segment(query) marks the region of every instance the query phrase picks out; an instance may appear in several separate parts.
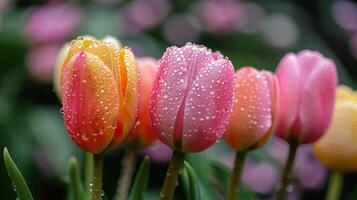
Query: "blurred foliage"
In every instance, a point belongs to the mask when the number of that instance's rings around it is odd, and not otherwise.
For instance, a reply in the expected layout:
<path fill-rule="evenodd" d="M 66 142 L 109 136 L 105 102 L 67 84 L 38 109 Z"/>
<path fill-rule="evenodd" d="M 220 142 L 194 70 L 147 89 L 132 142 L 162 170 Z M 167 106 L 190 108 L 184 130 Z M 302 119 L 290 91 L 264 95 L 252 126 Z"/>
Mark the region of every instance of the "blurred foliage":
<path fill-rule="evenodd" d="M 240 2 L 257 4 L 265 13 L 260 22 L 264 24 L 270 16 L 283 16 L 285 21 L 290 23 L 287 28 L 296 27 L 289 30 L 282 27 L 278 32 L 297 35 L 289 45 L 277 46 L 267 39 L 267 32 L 272 30 L 257 27 L 257 31 L 249 31 L 242 29 L 224 33 L 208 31 L 200 20 L 195 7 L 206 0 L 195 1 L 185 0 L 176 1 L 162 0 L 169 5 L 168 11 L 158 22 L 144 28 L 135 33 L 126 33 L 130 28 L 123 25 L 124 18 L 121 14 L 137 0 L 98 0 L 94 1 L 78 0 L 70 0 L 66 1 L 56 0 L 50 2 L 43 0 L 0 0 L 9 4 L 0 7 L 0 149 L 7 147 L 11 153 L 15 162 L 20 168 L 31 189 L 35 199 L 64 199 L 66 188 L 65 175 L 69 158 L 75 155 L 79 160 L 79 168 L 82 172 L 84 155 L 71 142 L 65 131 L 60 111 L 60 104 L 53 90 L 51 81 L 47 78 L 52 76 L 55 60 L 46 61 L 47 56 L 33 61 L 30 55 L 35 50 L 47 45 L 60 46 L 66 41 L 81 35 L 91 35 L 101 38 L 108 34 L 118 37 L 124 45 L 132 47 L 136 55 L 160 58 L 166 47 L 177 43 L 167 39 L 180 37 L 180 35 L 169 36 L 164 31 L 165 22 L 172 16 L 179 13 L 191 16 L 200 23 L 194 31 L 199 35 L 194 42 L 208 46 L 214 50 L 218 50 L 231 59 L 236 68 L 247 65 L 274 70 L 280 58 L 287 52 L 308 48 L 318 50 L 336 61 L 338 69 L 340 82 L 355 88 L 357 73 L 356 68 L 357 60 L 352 51 L 349 43 L 352 33 L 341 28 L 334 20 L 331 10 L 334 1 L 330 0 L 309 1 L 295 0 L 288 1 L 282 0 L 260 1 L 241 0 Z M 35 10 L 45 5 L 66 3 L 75 5 L 81 13 L 80 23 L 73 26 L 72 31 L 63 38 L 53 41 L 36 41 L 27 35 L 25 30 Z M 212 165 L 211 156 L 219 155 L 223 158 L 231 150 L 220 144 L 203 153 L 188 155 L 187 159 L 199 178 L 202 199 L 209 199 L 218 194 L 223 198 L 222 191 L 210 190 L 212 183 L 218 184 L 220 180 L 212 180 L 213 175 L 223 171 L 216 162 Z M 114 195 L 116 181 L 119 176 L 121 165 L 122 150 L 107 154 L 104 175 L 104 189 L 109 198 Z M 157 199 L 159 190 L 165 174 L 166 163 L 154 163 L 150 169 L 151 177 L 158 177 L 150 180 L 147 199 Z M 3 199 L 14 199 L 16 194 L 13 190 L 4 165 L 0 163 L 0 193 Z M 356 189 L 355 173 L 345 179 L 347 183 L 343 193 L 346 198 L 351 194 L 351 198 L 356 197 Z M 324 188 L 314 191 L 302 188 L 300 197 L 308 198 L 323 197 Z M 267 155 L 266 150 L 259 150 L 252 153 L 251 158 L 255 160 L 271 160 Z M 64 21 L 55 21 L 47 27 L 55 27 L 68 22 Z M 180 185 L 177 190 L 180 198 L 184 199 L 184 189 Z M 53 63 L 50 69 L 43 69 L 39 67 L 48 63 Z M 270 194 L 257 194 L 262 198 L 268 198 Z M 37 62 L 39 66 L 30 66 Z M 222 174 L 217 176 L 223 178 Z M 191 34 L 190 29 L 187 34 Z M 207 163 L 211 163 L 209 168 Z"/>

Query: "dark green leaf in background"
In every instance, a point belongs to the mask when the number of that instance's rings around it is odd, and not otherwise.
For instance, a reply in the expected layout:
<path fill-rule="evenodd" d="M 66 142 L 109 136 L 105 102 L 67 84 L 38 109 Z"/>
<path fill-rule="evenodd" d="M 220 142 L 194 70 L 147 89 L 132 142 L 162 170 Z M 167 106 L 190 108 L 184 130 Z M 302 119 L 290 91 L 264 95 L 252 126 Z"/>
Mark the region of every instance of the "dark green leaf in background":
<path fill-rule="evenodd" d="M 147 190 L 149 178 L 150 164 L 149 158 L 146 156 L 145 156 L 142 162 L 135 178 L 134 182 L 130 195 L 130 200 L 143 200 L 145 195 L 146 190 Z"/>
<path fill-rule="evenodd" d="M 183 181 L 184 187 L 189 200 L 200 200 L 201 198 L 199 183 L 199 181 L 195 172 L 188 162 L 185 161 L 184 163 L 184 167 L 182 176 L 181 176 Z"/>

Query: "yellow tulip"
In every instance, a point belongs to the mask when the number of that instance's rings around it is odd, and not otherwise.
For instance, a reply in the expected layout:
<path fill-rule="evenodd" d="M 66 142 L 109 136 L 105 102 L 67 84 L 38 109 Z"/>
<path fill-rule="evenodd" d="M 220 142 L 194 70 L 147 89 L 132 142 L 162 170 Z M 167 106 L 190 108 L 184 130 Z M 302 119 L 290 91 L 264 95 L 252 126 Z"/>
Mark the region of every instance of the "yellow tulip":
<path fill-rule="evenodd" d="M 349 172 L 357 170 L 357 92 L 352 91 L 351 89 L 345 86 L 339 86 L 337 90 L 336 104 L 335 104 L 333 117 L 332 122 L 329 128 L 326 133 L 314 145 L 314 152 L 316 156 L 325 166 L 331 170 L 341 172 Z"/>

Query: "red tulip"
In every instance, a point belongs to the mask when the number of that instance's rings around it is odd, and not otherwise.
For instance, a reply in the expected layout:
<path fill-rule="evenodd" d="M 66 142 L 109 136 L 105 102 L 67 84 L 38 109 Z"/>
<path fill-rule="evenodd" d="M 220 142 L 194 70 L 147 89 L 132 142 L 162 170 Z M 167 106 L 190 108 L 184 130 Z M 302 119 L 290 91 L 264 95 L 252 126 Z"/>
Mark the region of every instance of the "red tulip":
<path fill-rule="evenodd" d="M 330 124 L 332 116 L 335 99 L 335 92 L 337 83 L 337 79 L 335 63 L 330 59 L 315 51 L 305 50 L 295 54 L 289 53 L 283 57 L 279 64 L 276 72 L 278 77 L 280 88 L 280 105 L 278 115 L 276 132 L 279 137 L 286 140 L 296 139 L 301 143 L 305 144 L 314 142 L 323 135 Z"/>
<path fill-rule="evenodd" d="M 151 93 L 154 80 L 155 74 L 159 66 L 159 64 L 157 60 L 153 58 L 147 57 L 139 58 L 137 60 L 139 76 L 139 85 L 138 89 L 139 95 L 139 109 L 137 118 L 137 122 L 134 127 L 133 131 L 128 135 L 127 143 L 134 145 L 140 148 L 144 148 L 150 146 L 157 138 L 156 134 L 152 126 L 149 109 L 150 103 Z"/>
<path fill-rule="evenodd" d="M 264 144 L 269 138 L 275 126 L 277 109 L 278 91 L 278 82 L 275 75 L 267 71 L 258 71 L 251 67 L 244 67 L 236 72 L 235 89 L 235 93 L 233 107 L 230 118 L 228 127 L 224 135 L 224 141 L 233 148 L 239 151 L 243 151 L 254 148 L 257 148 Z"/>
<path fill-rule="evenodd" d="M 160 61 L 160 66 L 154 82 L 151 103 L 151 116 L 154 128 L 160 140 L 174 150 L 184 152 L 196 152 L 204 150 L 214 144 L 222 135 L 228 119 L 232 104 L 234 83 L 234 70 L 231 62 L 227 59 L 217 52 L 213 53 L 210 49 L 194 44 L 188 43 L 184 46 L 179 48 L 175 46 L 167 49 Z"/>

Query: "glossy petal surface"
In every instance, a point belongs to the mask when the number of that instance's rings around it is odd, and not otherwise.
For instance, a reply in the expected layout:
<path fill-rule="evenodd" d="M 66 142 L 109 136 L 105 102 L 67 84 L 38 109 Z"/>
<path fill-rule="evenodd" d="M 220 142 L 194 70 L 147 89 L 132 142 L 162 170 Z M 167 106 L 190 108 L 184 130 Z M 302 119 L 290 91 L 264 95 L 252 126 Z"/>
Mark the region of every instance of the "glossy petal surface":
<path fill-rule="evenodd" d="M 215 142 L 221 135 L 223 131 L 222 127 L 227 119 L 228 114 L 223 114 L 230 111 L 231 107 L 233 87 L 234 73 L 232 64 L 218 53 L 213 53 L 207 48 L 193 44 L 188 43 L 183 47 L 170 47 L 164 54 L 160 62 L 160 67 L 154 83 L 151 106 L 151 117 L 153 121 L 153 126 L 157 133 L 160 140 L 172 148 L 180 150 L 184 152 L 195 152 L 207 148 Z M 217 98 L 221 98 L 221 102 L 217 102 Z M 216 114 L 213 116 L 209 116 L 205 114 Z M 197 122 L 191 119 L 197 117 Z M 213 117 L 213 119 L 206 119 L 206 117 Z M 221 91 L 221 95 L 216 93 Z"/>
<path fill-rule="evenodd" d="M 357 100 L 357 93 L 343 86 L 338 88 L 336 103 L 334 109 L 334 113 L 331 125 L 327 131 L 314 145 L 314 152 L 316 156 L 325 166 L 331 170 L 334 170 L 342 172 L 351 172 L 357 170 Z"/>
<path fill-rule="evenodd" d="M 317 140 L 327 129 L 331 121 L 333 107 L 335 99 L 335 89 L 337 82 L 336 68 L 334 62 L 330 59 L 324 57 L 318 52 L 307 50 L 303 50 L 296 55 L 290 53 L 285 56 L 280 63 L 277 70 L 277 75 L 279 79 L 280 91 L 280 110 L 278 116 L 278 123 L 276 131 L 277 135 L 285 140 L 289 140 L 293 138 L 297 139 L 302 143 L 311 143 Z"/>
<path fill-rule="evenodd" d="M 276 73 L 278 77 L 279 83 L 280 98 L 279 105 L 278 121 L 276 129 L 277 134 L 282 138 L 286 138 L 291 127 L 295 120 L 298 113 L 300 99 L 296 97 L 300 95 L 299 88 L 301 74 L 298 61 L 295 55 L 290 53 L 284 56 L 280 62 L 277 69 Z"/>
<path fill-rule="evenodd" d="M 266 141 L 266 136 L 268 137 L 273 126 L 273 114 L 276 107 L 274 102 L 276 94 L 274 92 L 276 89 L 270 87 L 276 87 L 272 81 L 272 74 L 268 75 L 267 73 L 260 72 L 250 67 L 244 67 L 237 71 L 236 76 L 235 89 L 235 93 L 232 113 L 231 114 L 229 124 L 224 136 L 225 142 L 235 149 L 241 151 L 246 150 L 253 147 L 263 140 Z"/>
<path fill-rule="evenodd" d="M 115 124 L 119 110 L 119 98 L 117 86 L 114 78 L 109 68 L 94 55 L 87 53 L 81 53 L 74 56 L 67 64 L 62 80 L 62 95 L 63 113 L 66 127 L 72 140 L 82 149 L 94 153 L 102 152 L 109 144 L 114 134 Z"/>
<path fill-rule="evenodd" d="M 137 66 L 135 58 L 133 54 L 130 49 L 126 48 L 122 48 L 119 52 L 119 65 L 120 83 L 119 87 L 120 101 L 120 110 L 118 119 L 117 126 L 113 140 L 110 146 L 115 147 L 122 143 L 132 129 L 134 125 L 137 114 L 138 104 L 138 77 Z"/>

